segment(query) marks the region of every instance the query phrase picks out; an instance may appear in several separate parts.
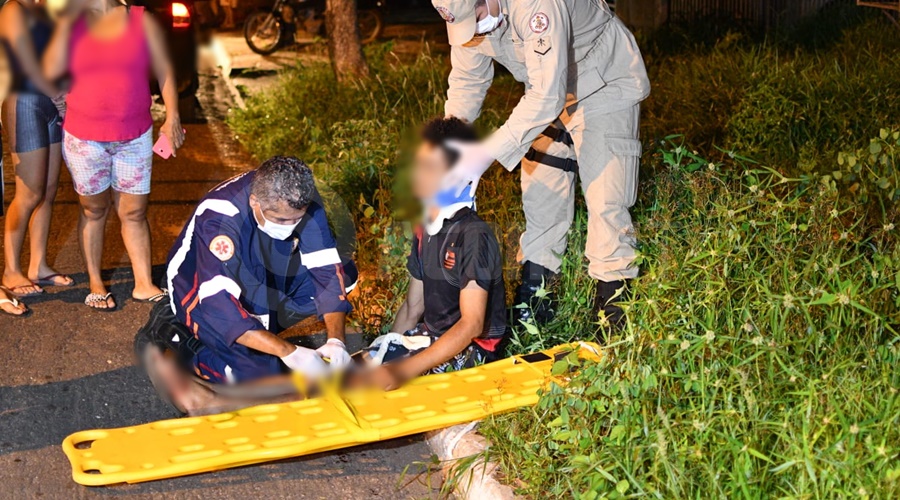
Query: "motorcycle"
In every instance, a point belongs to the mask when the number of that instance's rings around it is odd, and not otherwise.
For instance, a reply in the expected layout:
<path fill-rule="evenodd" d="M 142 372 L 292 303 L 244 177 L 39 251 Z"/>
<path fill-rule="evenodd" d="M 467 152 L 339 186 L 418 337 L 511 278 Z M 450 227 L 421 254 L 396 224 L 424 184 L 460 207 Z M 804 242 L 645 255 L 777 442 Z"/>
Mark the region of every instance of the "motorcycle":
<path fill-rule="evenodd" d="M 325 36 L 325 0 L 277 0 L 270 11 L 261 11 L 251 14 L 246 20 L 244 26 L 244 37 L 252 51 L 262 55 L 269 55 L 281 47 L 296 43 L 296 35 L 300 30 L 313 35 Z M 381 35 L 384 25 L 381 0 L 377 0 L 371 5 L 361 5 L 358 11 L 358 20 L 361 43 L 371 43 Z"/>

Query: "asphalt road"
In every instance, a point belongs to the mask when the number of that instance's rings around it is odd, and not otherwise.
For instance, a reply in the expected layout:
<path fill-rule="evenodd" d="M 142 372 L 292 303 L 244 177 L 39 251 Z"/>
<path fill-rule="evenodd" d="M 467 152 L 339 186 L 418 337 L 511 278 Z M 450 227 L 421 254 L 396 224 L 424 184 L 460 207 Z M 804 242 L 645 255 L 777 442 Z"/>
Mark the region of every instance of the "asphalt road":
<path fill-rule="evenodd" d="M 225 66 L 235 84 L 240 87 L 242 92 L 248 94 L 263 92 L 277 81 L 277 70 L 294 67 L 299 63 L 304 64 L 328 62 L 327 42 L 302 32 L 296 36 L 297 43 L 288 45 L 267 56 L 262 56 L 251 51 L 244 38 L 243 30 L 238 29 L 229 31 L 219 31 L 210 38 L 216 48 L 219 64 Z M 386 24 L 380 41 L 390 41 L 391 56 L 407 62 L 413 62 L 423 53 L 448 57 L 450 50 L 446 32 L 446 24 L 428 3 L 424 7 L 405 9 L 390 9 L 386 18 Z"/>
<path fill-rule="evenodd" d="M 27 300 L 35 315 L 25 320 L 0 316 L 0 499 L 45 498 L 355 498 L 431 498 L 437 496 L 438 474 L 426 472 L 431 453 L 418 436 L 297 459 L 164 481 L 104 488 L 85 488 L 71 481 L 69 464 L 59 445 L 65 436 L 78 430 L 132 425 L 172 417 L 169 411 L 158 399 L 143 373 L 135 365 L 131 348 L 133 335 L 149 314 L 150 306 L 131 302 L 132 276 L 115 217 L 109 219 L 103 266 L 121 309 L 113 313 L 90 312 L 82 302 L 88 290 L 77 244 L 77 201 L 68 174 L 64 172 L 51 231 L 50 261 L 58 271 L 72 275 L 79 284 L 74 289 L 52 288 L 45 295 Z M 161 277 L 167 252 L 198 199 L 215 184 L 254 165 L 222 121 L 228 110 L 228 94 L 222 81 L 212 74 L 203 75 L 200 97 L 207 123 L 186 125 L 187 144 L 174 160 L 156 162 L 149 214 L 154 239 L 153 254 L 154 271 Z M 12 199 L 12 171 L 3 176 L 7 187 L 6 204 Z"/>

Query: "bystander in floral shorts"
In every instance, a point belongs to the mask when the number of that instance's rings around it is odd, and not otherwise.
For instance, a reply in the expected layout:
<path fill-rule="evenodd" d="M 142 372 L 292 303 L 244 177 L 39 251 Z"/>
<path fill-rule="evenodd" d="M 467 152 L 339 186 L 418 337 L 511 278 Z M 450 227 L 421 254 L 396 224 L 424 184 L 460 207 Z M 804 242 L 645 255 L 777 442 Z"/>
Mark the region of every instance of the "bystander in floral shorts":
<path fill-rule="evenodd" d="M 64 135 L 63 155 L 74 183 L 76 192 L 82 196 L 92 196 L 102 193 L 111 187 L 117 192 L 135 195 L 145 195 L 150 193 L 152 162 L 153 130 L 151 127 L 147 132 L 132 141 L 100 142 L 79 139 L 66 131 Z"/>

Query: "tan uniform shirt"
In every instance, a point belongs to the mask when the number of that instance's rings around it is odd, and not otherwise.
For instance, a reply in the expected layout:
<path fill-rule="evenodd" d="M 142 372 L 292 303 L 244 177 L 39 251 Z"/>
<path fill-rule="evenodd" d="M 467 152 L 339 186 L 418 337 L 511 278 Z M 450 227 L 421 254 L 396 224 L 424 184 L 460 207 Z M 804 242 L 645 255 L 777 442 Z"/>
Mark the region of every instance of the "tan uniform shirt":
<path fill-rule="evenodd" d="M 641 55 L 632 34 L 610 11 L 605 0 L 501 0 L 504 19 L 500 27 L 492 33 L 478 37 L 464 46 L 452 46 L 448 98 L 445 107 L 446 114 L 473 121 L 479 116 L 485 95 L 494 75 L 492 61 L 496 61 L 508 69 L 516 79 L 526 85 L 525 94 L 504 124 L 486 141 L 486 145 L 495 158 L 509 170 L 515 168 L 539 134 L 560 115 L 567 103 L 574 103 L 601 91 L 605 99 L 591 99 L 598 106 L 610 112 L 621 110 L 641 101 L 649 94 L 650 86 Z"/>

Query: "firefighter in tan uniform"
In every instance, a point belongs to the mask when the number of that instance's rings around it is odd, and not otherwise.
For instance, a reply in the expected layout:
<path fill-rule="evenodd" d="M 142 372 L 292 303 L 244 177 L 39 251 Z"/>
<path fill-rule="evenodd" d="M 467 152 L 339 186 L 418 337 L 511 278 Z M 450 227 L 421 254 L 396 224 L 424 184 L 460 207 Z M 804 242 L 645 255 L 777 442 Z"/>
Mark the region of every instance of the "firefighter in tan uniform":
<path fill-rule="evenodd" d="M 629 279 L 636 277 L 639 270 L 634 266 L 636 241 L 629 209 L 635 202 L 641 144 L 639 140 L 639 105 L 651 90 L 642 57 L 632 34 L 611 11 L 604 0 L 433 0 L 434 7 L 447 23 L 452 63 L 445 113 L 473 122 L 479 116 L 486 93 L 493 80 L 495 60 L 525 84 L 525 94 L 504 124 L 481 144 L 458 146 L 461 154 L 453 181 L 459 185 L 476 184 L 495 159 L 510 171 L 521 163 L 526 232 L 521 237 L 518 259 L 522 266 L 522 284 L 517 291 L 517 304 L 526 303 L 533 307 L 517 310 L 518 319 L 527 320 L 532 310 L 538 322 L 552 318 L 553 302 L 536 298 L 535 292 L 559 272 L 574 214 L 576 175 L 580 177 L 589 215 L 586 254 L 590 262 L 589 273 L 597 281 L 596 306 L 613 325 L 620 325 L 624 314 L 616 304 Z"/>

